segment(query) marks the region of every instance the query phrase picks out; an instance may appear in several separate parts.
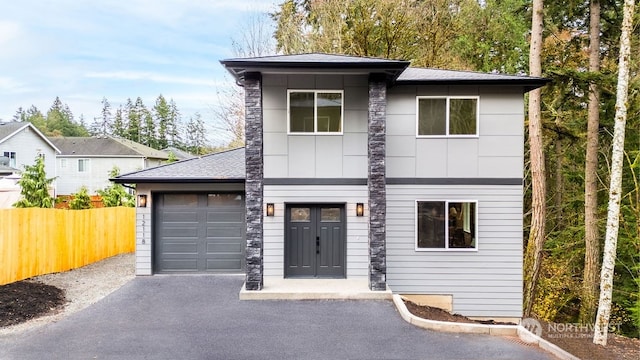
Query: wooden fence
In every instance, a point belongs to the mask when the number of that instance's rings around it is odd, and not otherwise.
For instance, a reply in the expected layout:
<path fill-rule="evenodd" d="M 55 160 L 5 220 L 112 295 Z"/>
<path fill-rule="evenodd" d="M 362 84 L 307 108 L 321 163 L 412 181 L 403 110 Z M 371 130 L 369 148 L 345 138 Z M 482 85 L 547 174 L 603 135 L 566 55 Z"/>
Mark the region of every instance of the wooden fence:
<path fill-rule="evenodd" d="M 135 208 L 111 207 L 83 210 L 67 210 L 34 208 L 18 209 L 0 209 L 0 285 L 13 282 L 43 274 L 65 271 L 83 266 L 118 254 L 132 252 L 135 248 Z"/>

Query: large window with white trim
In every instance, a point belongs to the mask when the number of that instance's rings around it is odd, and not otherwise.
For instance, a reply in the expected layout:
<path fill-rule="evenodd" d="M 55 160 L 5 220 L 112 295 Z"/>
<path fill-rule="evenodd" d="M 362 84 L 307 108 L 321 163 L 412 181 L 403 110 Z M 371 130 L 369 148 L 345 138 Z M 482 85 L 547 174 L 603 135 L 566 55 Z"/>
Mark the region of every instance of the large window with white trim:
<path fill-rule="evenodd" d="M 463 250 L 473 250 L 477 249 L 477 201 L 416 201 L 416 250 L 446 250 L 450 249 Z"/>
<path fill-rule="evenodd" d="M 478 119 L 479 97 L 443 97 L 417 96 L 417 137 L 443 136 L 462 137 L 474 137 L 478 135 Z"/>
<path fill-rule="evenodd" d="M 339 90 L 288 90 L 288 132 L 291 134 L 342 134 L 343 124 L 343 91 Z"/>

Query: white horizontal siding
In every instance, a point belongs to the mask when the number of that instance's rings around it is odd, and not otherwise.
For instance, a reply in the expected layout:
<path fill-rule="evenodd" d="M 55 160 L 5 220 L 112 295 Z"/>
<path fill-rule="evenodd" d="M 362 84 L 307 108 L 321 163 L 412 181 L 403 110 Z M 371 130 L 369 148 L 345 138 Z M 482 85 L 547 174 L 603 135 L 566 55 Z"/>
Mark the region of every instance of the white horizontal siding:
<path fill-rule="evenodd" d="M 387 185 L 387 281 L 392 290 L 397 293 L 436 294 L 453 295 L 453 311 L 469 316 L 491 316 L 520 317 L 522 313 L 522 185 L 451 185 L 447 186 L 417 185 Z M 478 218 L 477 251 L 415 251 L 415 200 L 478 200 Z"/>
<path fill-rule="evenodd" d="M 264 276 L 284 276 L 284 237 L 285 203 L 330 203 L 345 204 L 346 218 L 346 252 L 347 278 L 366 278 L 368 274 L 368 210 L 367 206 L 368 198 L 367 186 L 354 185 L 264 185 L 264 203 L 274 203 L 275 209 L 275 217 L 264 217 L 263 231 L 264 237 Z M 355 217 L 355 207 L 358 202 L 365 203 L 365 217 Z"/>

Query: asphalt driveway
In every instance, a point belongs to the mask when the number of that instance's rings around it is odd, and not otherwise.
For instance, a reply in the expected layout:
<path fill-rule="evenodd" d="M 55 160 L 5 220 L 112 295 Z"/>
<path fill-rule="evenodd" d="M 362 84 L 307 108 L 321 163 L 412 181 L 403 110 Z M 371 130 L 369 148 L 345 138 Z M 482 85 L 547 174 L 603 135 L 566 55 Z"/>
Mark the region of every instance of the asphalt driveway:
<path fill-rule="evenodd" d="M 238 295 L 243 279 L 235 276 L 155 276 L 136 278 L 101 301 L 56 323 L 49 324 L 28 332 L 0 337 L 0 359 L 304 359 L 553 359 L 551 355 L 533 346 L 525 346 L 512 339 L 483 335 L 451 334 L 418 329 L 402 320 L 391 301 L 238 301 Z"/>

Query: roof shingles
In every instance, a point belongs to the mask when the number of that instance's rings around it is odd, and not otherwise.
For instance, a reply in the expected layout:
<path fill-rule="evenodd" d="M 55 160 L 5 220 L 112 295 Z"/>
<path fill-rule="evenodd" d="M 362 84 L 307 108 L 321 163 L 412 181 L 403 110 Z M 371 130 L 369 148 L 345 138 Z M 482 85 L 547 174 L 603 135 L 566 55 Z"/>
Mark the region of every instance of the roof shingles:
<path fill-rule="evenodd" d="M 245 178 L 245 156 L 244 147 L 206 155 L 201 157 L 184 160 L 147 169 L 120 175 L 112 180 L 118 183 L 170 182 L 195 182 L 230 181 L 243 181 Z"/>
<path fill-rule="evenodd" d="M 136 156 L 150 158 L 167 159 L 168 155 L 161 151 L 127 140 L 106 136 L 108 137 L 52 137 L 51 140 L 61 151 L 61 156 Z"/>

